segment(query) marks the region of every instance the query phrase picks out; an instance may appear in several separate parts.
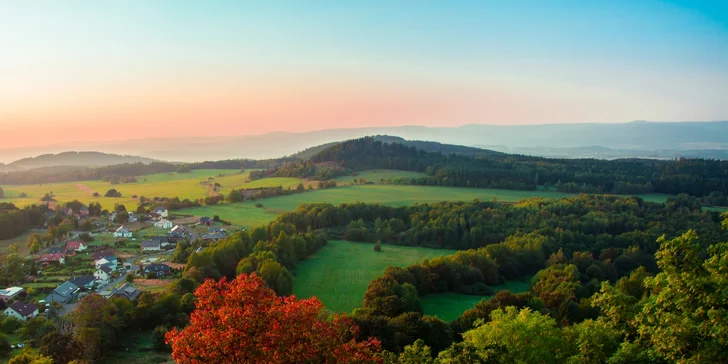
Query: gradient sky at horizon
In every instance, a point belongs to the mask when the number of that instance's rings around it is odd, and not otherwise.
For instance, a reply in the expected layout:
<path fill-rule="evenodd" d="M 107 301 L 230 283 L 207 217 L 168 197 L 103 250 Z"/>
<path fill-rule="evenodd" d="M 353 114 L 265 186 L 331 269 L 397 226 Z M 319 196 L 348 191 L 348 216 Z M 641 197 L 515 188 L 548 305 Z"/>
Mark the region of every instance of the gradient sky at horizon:
<path fill-rule="evenodd" d="M 120 140 L 150 137 L 236 135 L 349 127 L 406 125 L 453 126 L 468 124 L 516 124 L 594 122 L 728 120 L 728 4 L 724 1 L 537 1 L 403 1 L 172 1 L 80 1 L 3 1 L 0 10 L 0 149 L 86 140 Z"/>

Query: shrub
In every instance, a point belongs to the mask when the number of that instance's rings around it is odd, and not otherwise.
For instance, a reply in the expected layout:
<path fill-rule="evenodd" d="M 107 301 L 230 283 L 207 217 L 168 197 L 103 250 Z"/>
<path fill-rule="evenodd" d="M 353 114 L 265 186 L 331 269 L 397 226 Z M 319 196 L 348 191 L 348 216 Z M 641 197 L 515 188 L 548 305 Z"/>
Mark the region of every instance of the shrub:
<path fill-rule="evenodd" d="M 264 206 L 260 203 L 256 203 L 255 206 L 257 208 L 261 208 Z"/>
<path fill-rule="evenodd" d="M 0 357 L 7 357 L 10 353 L 11 349 L 9 341 L 6 335 L 4 334 L 0 334 Z"/>
<path fill-rule="evenodd" d="M 122 197 L 122 195 L 120 192 L 115 189 L 110 189 L 105 193 L 105 197 Z"/>
<path fill-rule="evenodd" d="M 91 237 L 89 233 L 84 233 L 86 232 L 79 234 L 79 239 L 85 242 L 90 242 L 94 240 L 92 236 Z M 89 221 L 88 219 L 87 221 Z"/>
<path fill-rule="evenodd" d="M 16 318 L 11 316 L 6 316 L 0 323 L 0 331 L 5 334 L 11 334 L 15 332 L 22 326 L 23 322 Z"/>
<path fill-rule="evenodd" d="M 374 251 L 379 252 L 383 251 L 382 250 L 382 245 L 381 241 L 377 241 L 374 245 Z"/>

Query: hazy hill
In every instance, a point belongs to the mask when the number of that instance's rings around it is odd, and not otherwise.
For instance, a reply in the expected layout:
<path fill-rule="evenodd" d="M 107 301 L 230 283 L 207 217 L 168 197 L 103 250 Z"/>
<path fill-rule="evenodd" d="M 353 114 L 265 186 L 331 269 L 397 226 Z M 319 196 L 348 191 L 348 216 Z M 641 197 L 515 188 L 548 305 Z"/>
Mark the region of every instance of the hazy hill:
<path fill-rule="evenodd" d="M 71 149 L 97 150 L 109 153 L 140 155 L 158 159 L 187 162 L 241 158 L 260 159 L 276 158 L 297 153 L 314 146 L 372 135 L 387 135 L 400 137 L 409 140 L 428 140 L 453 145 L 486 147 L 504 152 L 524 153 L 542 156 L 554 156 L 552 148 L 558 148 L 556 156 L 562 157 L 571 152 L 581 153 L 585 151 L 561 148 L 585 148 L 597 147 L 610 149 L 615 152 L 588 155 L 595 158 L 644 157 L 656 155 L 660 158 L 673 158 L 677 156 L 688 156 L 708 158 L 725 158 L 725 152 L 728 148 L 728 121 L 706 122 L 639 122 L 602 124 L 591 123 L 569 124 L 520 125 L 514 126 L 472 124 L 458 127 L 443 127 L 433 128 L 418 126 L 382 127 L 323 130 L 301 133 L 276 132 L 263 135 L 144 139 L 119 142 L 77 142 L 72 145 L 62 145 L 5 150 L 0 150 L 0 161 L 5 162 L 18 158 L 46 153 L 55 153 Z M 503 146 L 503 148 L 493 148 L 489 146 Z"/>
<path fill-rule="evenodd" d="M 471 156 L 496 155 L 504 154 L 496 151 L 466 146 L 440 143 L 431 141 L 409 140 L 396 136 L 382 135 L 376 135 L 371 139 L 387 143 L 397 143 L 408 146 L 417 148 L 417 149 L 429 152 L 439 152 L 443 154 L 455 154 Z M 320 145 L 306 149 L 293 155 L 293 157 L 304 159 L 308 159 L 317 154 L 331 147 L 343 142 L 333 142 Z"/>
<path fill-rule="evenodd" d="M 142 163 L 147 164 L 157 161 L 153 159 L 135 156 L 111 154 L 96 152 L 65 152 L 56 154 L 48 154 L 40 155 L 36 157 L 24 158 L 0 167 L 0 171 L 4 172 L 33 170 L 40 169 L 46 172 L 52 172 L 68 170 L 107 166 L 128 163 Z"/>

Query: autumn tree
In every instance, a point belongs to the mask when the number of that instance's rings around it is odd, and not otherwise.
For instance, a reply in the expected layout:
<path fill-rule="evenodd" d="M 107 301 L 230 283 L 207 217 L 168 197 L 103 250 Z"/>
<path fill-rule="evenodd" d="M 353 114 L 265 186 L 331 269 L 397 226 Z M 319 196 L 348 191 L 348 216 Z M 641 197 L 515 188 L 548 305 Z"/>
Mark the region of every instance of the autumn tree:
<path fill-rule="evenodd" d="M 166 334 L 167 343 L 171 346 L 173 359 L 179 363 L 240 363 L 244 362 L 267 363 L 336 363 L 340 362 L 355 363 L 382 362 L 376 353 L 379 349 L 379 343 L 376 339 L 360 342 L 354 341 L 358 329 L 349 318 L 337 316 L 330 320 L 321 320 L 323 306 L 317 299 L 297 300 L 293 297 L 280 298 L 255 274 L 241 274 L 235 280 L 228 282 L 224 279 L 218 282 L 208 280 L 197 289 L 195 294 L 197 298 L 196 309 L 191 315 L 190 324 L 182 330 L 174 329 Z"/>
<path fill-rule="evenodd" d="M 58 332 L 54 332 L 45 336 L 41 339 L 40 354 L 53 358 L 53 364 L 64 364 L 74 360 L 81 359 L 84 349 L 79 342 L 74 339 L 72 335 L 64 334 Z"/>

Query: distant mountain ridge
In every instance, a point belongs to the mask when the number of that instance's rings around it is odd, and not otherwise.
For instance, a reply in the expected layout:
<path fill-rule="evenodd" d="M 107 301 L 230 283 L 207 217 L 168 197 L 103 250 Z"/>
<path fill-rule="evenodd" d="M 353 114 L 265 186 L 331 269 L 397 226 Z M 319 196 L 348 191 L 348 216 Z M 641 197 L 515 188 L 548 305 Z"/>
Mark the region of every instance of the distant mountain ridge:
<path fill-rule="evenodd" d="M 141 163 L 148 164 L 159 161 L 154 159 L 136 156 L 111 154 L 99 152 L 79 152 L 72 151 L 55 154 L 45 154 L 34 157 L 24 158 L 5 165 L 0 165 L 0 172 L 26 171 L 33 170 L 58 171 L 99 167 L 129 163 Z"/>
<path fill-rule="evenodd" d="M 516 125 L 493 125 L 473 124 L 456 127 L 435 127 L 413 126 L 331 129 L 298 133 L 276 132 L 260 135 L 239 136 L 158 138 L 111 142 L 77 142 L 72 144 L 18 149 L 0 149 L 0 161 L 5 162 L 25 156 L 82 149 L 103 151 L 107 153 L 141 155 L 156 159 L 186 162 L 247 158 L 252 159 L 266 159 L 295 154 L 312 147 L 366 136 L 377 135 L 397 136 L 411 141 L 425 140 L 454 145 L 481 147 L 504 146 L 497 151 L 545 156 L 566 157 L 563 153 L 576 152 L 581 153 L 585 150 L 558 150 L 554 152 L 553 148 L 607 148 L 615 151 L 603 156 L 599 153 L 579 156 L 598 158 L 642 157 L 673 158 L 683 156 L 687 157 L 725 159 L 728 148 L 728 121 L 702 122 L 654 122 L 637 121 L 626 123 L 595 123 Z"/>

